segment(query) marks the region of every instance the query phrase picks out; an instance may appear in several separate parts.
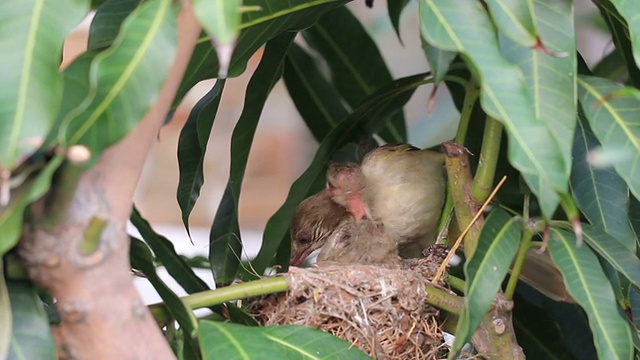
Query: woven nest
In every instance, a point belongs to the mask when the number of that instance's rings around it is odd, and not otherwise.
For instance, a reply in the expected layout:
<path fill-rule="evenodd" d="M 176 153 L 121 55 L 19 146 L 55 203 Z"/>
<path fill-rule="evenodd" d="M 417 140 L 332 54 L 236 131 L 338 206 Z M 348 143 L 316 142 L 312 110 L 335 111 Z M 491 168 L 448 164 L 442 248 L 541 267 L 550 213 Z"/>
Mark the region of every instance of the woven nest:
<path fill-rule="evenodd" d="M 430 256 L 422 259 L 406 260 L 401 269 L 390 269 L 367 265 L 336 265 L 316 266 L 306 269 L 292 267 L 286 275 L 290 291 L 285 294 L 276 294 L 256 299 L 250 303 L 249 309 L 263 325 L 292 324 L 308 326 L 323 330 L 352 343 L 371 356 L 377 359 L 442 359 L 442 334 L 438 320 L 438 310 L 425 303 L 426 294 L 425 286 L 433 276 L 441 260 L 441 256 Z"/>

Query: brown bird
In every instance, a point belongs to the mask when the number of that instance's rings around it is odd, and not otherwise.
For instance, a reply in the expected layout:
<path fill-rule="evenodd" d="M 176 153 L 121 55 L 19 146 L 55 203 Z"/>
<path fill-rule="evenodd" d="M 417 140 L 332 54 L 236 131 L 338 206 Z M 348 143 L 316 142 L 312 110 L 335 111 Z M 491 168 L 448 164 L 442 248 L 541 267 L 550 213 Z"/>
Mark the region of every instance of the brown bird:
<path fill-rule="evenodd" d="M 345 208 L 331 200 L 327 190 L 324 190 L 303 200 L 297 207 L 293 217 L 290 229 L 290 233 L 292 244 L 289 266 L 301 266 L 305 260 L 311 253 L 325 244 L 328 238 L 342 222 L 349 219 L 350 215 Z"/>
<path fill-rule="evenodd" d="M 331 199 L 336 203 L 340 205 L 353 215 L 356 221 L 366 217 L 371 218 L 362 198 L 362 194 L 365 187 L 366 181 L 359 165 L 351 162 L 343 163 L 330 163 L 327 172 L 327 191 Z"/>
<path fill-rule="evenodd" d="M 372 150 L 364 157 L 361 170 L 366 182 L 362 195 L 362 199 L 373 221 L 383 223 L 385 233 L 398 240 L 400 255 L 407 258 L 420 256 L 422 250 L 435 243 L 440 218 L 445 196 L 444 158 L 443 154 L 428 150 L 422 150 L 407 144 L 385 145 Z"/>

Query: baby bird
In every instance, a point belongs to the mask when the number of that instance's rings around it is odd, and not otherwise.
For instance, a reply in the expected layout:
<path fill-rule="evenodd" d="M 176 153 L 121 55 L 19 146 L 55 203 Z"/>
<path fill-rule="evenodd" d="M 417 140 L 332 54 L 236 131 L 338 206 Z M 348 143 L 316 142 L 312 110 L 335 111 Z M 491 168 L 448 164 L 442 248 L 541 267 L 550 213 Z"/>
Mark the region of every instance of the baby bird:
<path fill-rule="evenodd" d="M 333 264 L 350 265 L 348 264 L 376 265 L 391 268 L 398 268 L 402 264 L 395 239 L 386 234 L 383 229 L 379 227 L 369 219 L 364 219 L 357 221 L 351 217 L 344 221 L 327 237 L 327 241 L 320 251 L 317 261 L 318 265 Z"/>
<path fill-rule="evenodd" d="M 327 190 L 323 190 L 303 200 L 297 207 L 293 217 L 290 229 L 290 233 L 292 244 L 289 266 L 301 266 L 309 255 L 315 250 L 320 248 L 327 242 L 327 238 L 335 231 L 341 223 L 349 219 L 350 215 L 345 208 L 332 201 Z"/>
<path fill-rule="evenodd" d="M 407 258 L 420 256 L 422 250 L 435 243 L 440 218 L 445 196 L 444 158 L 443 154 L 428 150 L 422 150 L 407 144 L 385 145 L 372 150 L 364 157 L 361 170 L 366 182 L 362 194 L 362 199 L 373 221 L 383 223 L 385 234 L 398 240 L 400 255 Z"/>

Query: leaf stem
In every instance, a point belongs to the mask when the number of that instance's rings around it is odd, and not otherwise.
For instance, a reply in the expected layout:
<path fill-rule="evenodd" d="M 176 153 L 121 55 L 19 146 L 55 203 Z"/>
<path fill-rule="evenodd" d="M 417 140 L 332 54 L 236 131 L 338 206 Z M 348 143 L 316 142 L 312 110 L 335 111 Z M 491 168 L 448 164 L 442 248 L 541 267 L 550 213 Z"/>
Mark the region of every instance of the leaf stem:
<path fill-rule="evenodd" d="M 460 121 L 458 126 L 458 130 L 454 141 L 459 144 L 464 144 L 465 139 L 467 134 L 470 121 L 474 106 L 480 94 L 480 88 L 476 80 L 472 76 L 466 84 L 465 89 L 465 96 L 460 116 Z"/>
<path fill-rule="evenodd" d="M 504 297 L 508 300 L 512 300 L 518 280 L 520 272 L 521 272 L 527 253 L 532 246 L 533 233 L 530 229 L 525 229 L 522 235 L 520 247 L 517 254 L 507 286 L 504 293 Z"/>
<path fill-rule="evenodd" d="M 502 133 L 502 124 L 492 117 L 487 116 L 487 120 L 485 125 L 478 167 L 472 184 L 471 193 L 471 197 L 476 203 L 480 203 L 484 202 L 490 193 L 493 186 L 494 179 L 500 150 Z"/>

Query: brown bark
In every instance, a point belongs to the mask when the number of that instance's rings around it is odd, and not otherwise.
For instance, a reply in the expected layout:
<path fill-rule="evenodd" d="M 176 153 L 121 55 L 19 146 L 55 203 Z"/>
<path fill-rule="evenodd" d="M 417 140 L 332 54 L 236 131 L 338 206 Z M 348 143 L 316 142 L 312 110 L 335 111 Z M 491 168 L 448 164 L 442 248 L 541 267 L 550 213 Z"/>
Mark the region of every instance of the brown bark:
<path fill-rule="evenodd" d="M 20 253 L 33 280 L 46 289 L 56 298 L 62 321 L 54 330 L 60 357 L 72 359 L 171 359 L 175 357 L 150 313 L 134 288 L 129 263 L 129 241 L 125 226 L 131 211 L 133 193 L 140 177 L 144 162 L 161 126 L 181 80 L 201 29 L 186 2 L 178 18 L 178 45 L 176 58 L 168 79 L 162 89 L 157 102 L 136 127 L 126 138 L 103 153 L 97 164 L 79 177 L 76 189 L 52 189 L 52 196 L 67 197 L 68 205 L 63 215 L 57 214 L 55 224 L 47 224 L 47 204 L 40 215 L 35 214 L 36 223 L 26 230 L 20 244 Z M 95 246 L 91 248 L 91 238 L 96 239 Z M 55 201 L 66 201 L 57 197 Z M 58 203 L 55 210 L 61 210 Z"/>

